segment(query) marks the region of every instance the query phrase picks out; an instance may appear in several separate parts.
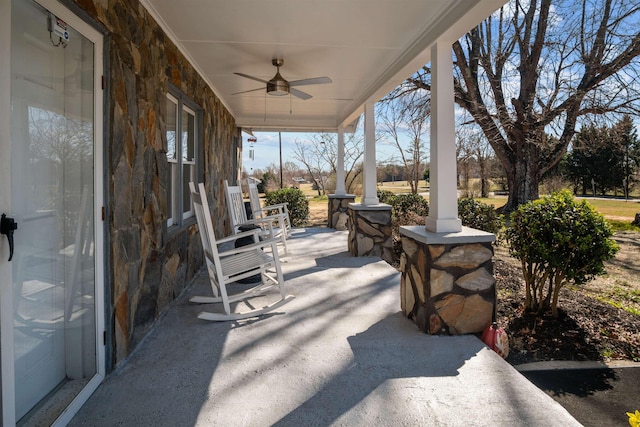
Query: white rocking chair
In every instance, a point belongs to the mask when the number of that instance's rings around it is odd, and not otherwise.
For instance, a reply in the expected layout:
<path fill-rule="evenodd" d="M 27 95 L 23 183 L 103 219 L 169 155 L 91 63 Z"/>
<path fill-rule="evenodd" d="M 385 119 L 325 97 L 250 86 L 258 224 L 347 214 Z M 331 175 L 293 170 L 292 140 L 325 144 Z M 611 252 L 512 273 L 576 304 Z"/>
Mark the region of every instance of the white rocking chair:
<path fill-rule="evenodd" d="M 286 244 L 287 233 L 282 221 L 282 217 L 277 215 L 269 216 L 265 216 L 258 218 L 248 219 L 244 203 L 242 190 L 240 186 L 230 186 L 226 180 L 224 182 L 225 191 L 229 213 L 234 233 L 242 231 L 243 226 L 255 226 L 259 228 L 262 237 L 268 239 L 278 238 L 283 247 L 285 256 L 287 253 L 287 242 Z"/>
<path fill-rule="evenodd" d="M 291 223 L 287 203 L 281 203 L 273 205 L 261 206 L 257 184 L 249 178 L 246 180 L 247 184 L 253 218 L 262 218 L 270 216 L 275 216 L 279 218 L 278 225 L 283 228 L 287 236 L 290 237 L 291 233 Z"/>
<path fill-rule="evenodd" d="M 197 318 L 214 321 L 226 321 L 239 320 L 263 315 L 285 304 L 293 299 L 293 295 L 286 295 L 285 285 L 277 250 L 278 239 L 259 240 L 259 230 L 253 230 L 216 240 L 205 191 L 204 184 L 199 183 L 199 193 L 195 188 L 195 184 L 190 182 L 190 189 L 212 289 L 214 297 L 196 296 L 191 298 L 190 302 L 207 304 L 222 302 L 224 313 L 201 312 Z M 254 296 L 263 294 L 266 290 L 275 286 L 279 287 L 280 299 L 264 307 L 236 313 L 231 312 L 230 304 L 237 301 L 242 301 Z M 260 281 L 249 289 L 233 294 L 228 294 L 227 285 L 260 274 Z M 219 245 L 247 236 L 253 238 L 253 243 L 248 245 L 219 252 Z M 270 253 L 265 252 L 262 248 L 272 248 Z M 275 276 L 270 270 L 275 270 Z"/>

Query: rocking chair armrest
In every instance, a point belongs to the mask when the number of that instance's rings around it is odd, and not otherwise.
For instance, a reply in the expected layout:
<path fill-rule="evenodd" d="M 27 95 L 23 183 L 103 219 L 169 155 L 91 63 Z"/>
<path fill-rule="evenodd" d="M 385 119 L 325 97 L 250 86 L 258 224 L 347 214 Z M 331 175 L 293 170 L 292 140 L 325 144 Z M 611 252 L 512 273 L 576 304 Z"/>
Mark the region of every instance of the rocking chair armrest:
<path fill-rule="evenodd" d="M 272 221 L 277 222 L 284 220 L 285 220 L 288 215 L 288 213 L 281 210 L 276 211 L 278 212 L 268 214 L 268 212 L 264 209 L 262 209 L 256 212 L 258 216 L 255 218 L 257 221 L 264 220 L 268 220 Z"/>
<path fill-rule="evenodd" d="M 264 206 L 260 209 L 261 211 L 268 210 L 276 210 L 283 211 L 283 209 L 286 213 L 288 210 L 288 208 L 287 203 L 280 203 L 272 205 Z"/>
<path fill-rule="evenodd" d="M 220 239 L 216 239 L 216 244 L 220 244 L 225 243 L 230 241 L 234 241 L 238 239 L 243 237 L 247 237 L 255 234 L 259 235 L 261 231 L 261 230 L 256 228 L 251 230 L 246 231 L 231 235 Z"/>
<path fill-rule="evenodd" d="M 279 243 L 280 239 L 276 238 L 271 238 L 269 239 L 264 239 L 258 242 L 232 249 L 223 252 L 219 252 L 220 257 L 230 256 L 264 247 Z"/>
<path fill-rule="evenodd" d="M 246 224 L 260 224 L 271 225 L 279 219 L 280 215 L 276 215 L 274 216 L 268 216 L 260 218 L 256 218 L 249 220 L 247 220 Z"/>

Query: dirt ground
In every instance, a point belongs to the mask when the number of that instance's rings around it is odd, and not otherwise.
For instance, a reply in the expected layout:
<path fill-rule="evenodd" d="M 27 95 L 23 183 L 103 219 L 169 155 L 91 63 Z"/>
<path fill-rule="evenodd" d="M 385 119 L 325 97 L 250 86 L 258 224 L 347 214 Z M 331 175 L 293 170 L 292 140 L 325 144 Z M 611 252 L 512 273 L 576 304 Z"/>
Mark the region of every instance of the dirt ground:
<path fill-rule="evenodd" d="M 618 232 L 614 237 L 620 247 L 618 254 L 607 266 L 607 274 L 597 278 L 583 287 L 562 289 L 560 298 L 558 319 L 549 315 L 534 315 L 523 312 L 524 284 L 518 261 L 510 256 L 505 245 L 495 247 L 494 269 L 497 282 L 498 296 L 497 321 L 509 335 L 510 354 L 507 360 L 513 364 L 553 360 L 632 360 L 640 362 L 640 232 Z M 310 226 L 326 226 L 327 214 L 327 204 L 312 203 L 310 207 Z"/>

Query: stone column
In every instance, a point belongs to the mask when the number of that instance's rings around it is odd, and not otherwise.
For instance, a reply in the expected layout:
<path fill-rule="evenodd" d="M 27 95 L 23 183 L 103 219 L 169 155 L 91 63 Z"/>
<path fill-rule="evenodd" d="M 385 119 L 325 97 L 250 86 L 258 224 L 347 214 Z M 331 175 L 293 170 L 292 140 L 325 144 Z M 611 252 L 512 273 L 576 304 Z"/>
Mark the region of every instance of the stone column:
<path fill-rule="evenodd" d="M 461 334 L 482 332 L 493 320 L 496 307 L 496 296 L 495 279 L 493 275 L 493 249 L 492 242 L 496 239 L 493 234 L 465 227 L 458 233 L 435 233 L 426 231 L 422 226 L 408 226 L 400 228 L 402 242 L 400 295 L 402 312 L 416 323 L 422 331 L 432 334 Z"/>
<path fill-rule="evenodd" d="M 379 256 L 387 262 L 393 262 L 393 245 L 391 221 L 391 206 L 386 204 L 371 205 L 367 206 L 357 203 L 351 203 L 348 210 L 349 214 L 348 225 L 349 234 L 348 239 L 348 250 L 354 256 Z"/>
<path fill-rule="evenodd" d="M 347 229 L 348 212 L 349 204 L 354 202 L 355 198 L 355 195 L 344 194 L 342 195 L 336 194 L 328 195 L 328 227 L 341 231 L 343 231 Z"/>

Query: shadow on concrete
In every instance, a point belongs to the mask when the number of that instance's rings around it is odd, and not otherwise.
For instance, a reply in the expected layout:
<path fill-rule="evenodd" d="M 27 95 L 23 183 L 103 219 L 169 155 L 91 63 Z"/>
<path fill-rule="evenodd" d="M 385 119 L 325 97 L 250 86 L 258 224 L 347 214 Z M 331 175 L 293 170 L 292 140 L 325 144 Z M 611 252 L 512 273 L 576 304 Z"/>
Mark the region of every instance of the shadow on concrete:
<path fill-rule="evenodd" d="M 313 396 L 277 422 L 276 426 L 306 425 L 312 419 L 315 425 L 332 425 L 343 415 L 351 412 L 350 417 L 356 417 L 358 412 L 369 412 L 370 400 L 378 400 L 373 395 L 382 392 L 379 387 L 389 380 L 405 378 L 456 376 L 464 361 L 475 356 L 479 349 L 471 347 L 466 348 L 466 352 L 454 358 L 455 364 L 441 363 L 441 359 L 429 357 L 430 348 L 424 347 L 419 359 L 411 357 L 411 349 L 401 343 L 396 337 L 404 335 L 401 323 L 407 323 L 406 318 L 399 312 L 376 323 L 365 331 L 347 338 L 354 357 L 347 367 L 336 375 Z M 432 363 L 425 363 L 425 360 L 432 360 Z"/>

